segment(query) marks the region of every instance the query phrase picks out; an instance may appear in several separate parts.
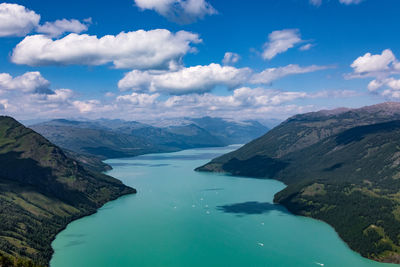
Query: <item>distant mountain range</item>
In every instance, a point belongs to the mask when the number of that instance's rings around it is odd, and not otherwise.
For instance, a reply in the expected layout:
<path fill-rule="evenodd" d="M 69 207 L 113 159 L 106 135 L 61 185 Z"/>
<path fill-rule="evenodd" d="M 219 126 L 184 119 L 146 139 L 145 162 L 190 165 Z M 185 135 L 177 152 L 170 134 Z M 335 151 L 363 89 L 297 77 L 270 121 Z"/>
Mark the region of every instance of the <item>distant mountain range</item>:
<path fill-rule="evenodd" d="M 275 201 L 285 206 L 293 213 L 322 220 L 332 225 L 341 237 L 354 250 L 369 258 L 380 261 L 400 263 L 400 107 L 400 103 L 385 103 L 358 109 L 342 109 L 316 112 L 293 116 L 261 137 L 232 152 L 215 159 L 196 170 L 203 171 L 227 172 L 235 175 L 276 179 L 282 181 L 288 185 L 285 189 L 275 195 Z"/>
<path fill-rule="evenodd" d="M 263 134 L 268 131 L 267 127 L 255 121 L 251 121 L 237 122 L 219 118 L 203 117 L 205 118 L 171 120 L 152 122 L 153 125 L 140 123 L 134 121 L 108 120 L 104 119 L 91 121 L 76 121 L 61 119 L 44 122 L 29 126 L 34 130 L 41 134 L 60 147 L 79 154 L 94 155 L 104 158 L 129 157 L 148 153 L 165 152 L 170 152 L 185 149 L 203 147 L 225 146 L 230 144 L 247 142 Z"/>
<path fill-rule="evenodd" d="M 136 190 L 124 185 L 118 180 L 106 175 L 94 171 L 92 162 L 87 158 L 79 162 L 66 155 L 60 148 L 54 145 L 37 133 L 9 117 L 0 116 L 0 256 L 0 266 L 13 266 L 13 258 L 18 258 L 19 263 L 14 266 L 33 266 L 31 260 L 36 264 L 43 266 L 48 264 L 53 251 L 50 245 L 56 234 L 74 219 L 93 213 L 105 203 L 126 194 L 136 193 Z"/>

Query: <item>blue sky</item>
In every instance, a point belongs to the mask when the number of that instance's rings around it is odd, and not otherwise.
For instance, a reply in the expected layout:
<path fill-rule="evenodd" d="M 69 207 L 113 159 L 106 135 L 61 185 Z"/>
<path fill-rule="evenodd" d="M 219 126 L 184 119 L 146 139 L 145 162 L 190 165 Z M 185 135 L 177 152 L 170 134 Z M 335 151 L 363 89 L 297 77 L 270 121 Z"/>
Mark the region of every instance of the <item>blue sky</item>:
<path fill-rule="evenodd" d="M 400 2 L 396 0 L 270 0 L 266 1 L 252 0 L 243 1 L 209 0 L 125 0 L 114 3 L 106 1 L 64 1 L 31 0 L 0 2 L 0 113 L 23 119 L 66 117 L 71 118 L 81 117 L 92 118 L 104 117 L 137 120 L 206 115 L 245 119 L 285 118 L 296 113 L 343 106 L 356 107 L 387 101 L 397 101 L 400 97 L 399 64 L 396 56 L 400 56 L 398 15 Z"/>

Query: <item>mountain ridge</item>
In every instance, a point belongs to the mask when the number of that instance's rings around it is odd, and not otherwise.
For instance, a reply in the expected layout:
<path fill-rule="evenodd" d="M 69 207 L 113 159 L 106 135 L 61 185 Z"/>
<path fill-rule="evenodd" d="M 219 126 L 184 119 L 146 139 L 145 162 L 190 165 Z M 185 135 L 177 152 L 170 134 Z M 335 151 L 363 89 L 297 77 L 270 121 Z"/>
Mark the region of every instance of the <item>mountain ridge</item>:
<path fill-rule="evenodd" d="M 5 116 L 0 116 L 0 173 L 0 252 L 14 258 L 30 259 L 35 263 L 41 265 L 48 265 L 52 253 L 51 242 L 57 233 L 73 220 L 93 213 L 104 204 L 123 195 L 136 193 L 136 190 L 122 184 L 119 180 L 103 174 L 86 169 L 77 161 L 68 157 L 62 150 L 37 133 L 21 124 L 12 118 Z"/>
<path fill-rule="evenodd" d="M 175 121 L 159 121 L 164 127 L 157 127 L 146 123 L 142 123 L 134 121 L 112 120 L 105 119 L 90 121 L 75 121 L 63 119 L 59 119 L 41 123 L 30 126 L 30 127 L 61 147 L 70 151 L 81 154 L 95 156 L 103 159 L 107 158 L 130 157 L 148 153 L 169 152 L 192 148 L 211 147 L 225 146 L 231 144 L 245 142 L 257 137 L 266 132 L 268 128 L 259 123 L 253 121 L 241 123 L 233 122 L 229 122 L 219 118 L 203 117 L 205 118 L 191 119 L 186 118 L 178 123 Z"/>

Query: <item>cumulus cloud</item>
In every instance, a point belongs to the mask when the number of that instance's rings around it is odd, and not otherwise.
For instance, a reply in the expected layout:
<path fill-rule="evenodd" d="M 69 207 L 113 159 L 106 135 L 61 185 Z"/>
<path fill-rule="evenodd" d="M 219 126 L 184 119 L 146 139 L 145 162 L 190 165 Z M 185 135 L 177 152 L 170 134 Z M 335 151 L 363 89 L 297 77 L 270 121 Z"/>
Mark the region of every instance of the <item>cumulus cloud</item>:
<path fill-rule="evenodd" d="M 351 65 L 353 69 L 353 73 L 346 74 L 345 78 L 349 79 L 356 78 L 366 78 L 370 77 L 375 78 L 371 81 L 370 81 L 367 87 L 370 92 L 377 93 L 389 98 L 399 98 L 400 94 L 400 81 L 393 76 L 400 75 L 400 64 L 396 57 L 390 49 L 386 49 L 380 54 L 372 55 L 371 53 L 367 53 L 364 55 L 357 58 Z M 383 91 L 378 91 L 383 88 L 386 87 Z"/>
<path fill-rule="evenodd" d="M 167 118 L 189 116 L 216 116 L 241 119 L 273 117 L 283 118 L 296 113 L 314 110 L 317 107 L 298 104 L 304 99 L 343 97 L 352 97 L 352 91 L 325 91 L 310 93 L 299 91 L 283 91 L 259 87 L 255 88 L 241 87 L 232 91 L 227 95 L 216 95 L 209 93 L 199 94 L 195 93 L 182 95 L 162 96 L 158 93 L 146 93 L 134 92 L 102 99 L 78 99 L 76 94 L 71 89 L 56 89 L 48 94 L 44 94 L 14 89 L 4 90 L 0 97 L 0 113 L 27 119 L 34 117 L 51 118 L 84 116 L 90 118 L 123 118 L 129 120 Z"/>
<path fill-rule="evenodd" d="M 91 100 L 83 101 L 77 100 L 72 102 L 73 106 L 77 108 L 78 109 L 80 113 L 87 113 L 93 111 L 96 107 L 100 105 L 100 101 L 96 100 Z"/>
<path fill-rule="evenodd" d="M 214 63 L 204 66 L 200 65 L 186 68 L 182 68 L 173 72 L 155 72 L 134 70 L 126 74 L 124 78 L 118 82 L 118 87 L 122 90 L 132 89 L 134 90 L 143 91 L 147 90 L 151 92 L 165 92 L 173 94 L 184 94 L 196 92 L 206 92 L 210 91 L 215 87 L 219 85 L 225 86 L 229 88 L 234 88 L 239 86 L 247 80 L 251 72 L 251 70 L 247 68 L 237 68 L 229 66 L 223 66 Z"/>
<path fill-rule="evenodd" d="M 308 73 L 331 68 L 328 66 L 320 66 L 314 65 L 303 67 L 293 64 L 277 68 L 269 68 L 259 73 L 254 73 L 250 68 L 238 68 L 231 66 L 222 66 L 219 64 L 213 63 L 209 65 L 201 65 L 185 68 L 180 68 L 175 71 L 146 71 L 134 70 L 125 74 L 124 78 L 119 81 L 118 86 L 122 91 L 131 90 L 143 92 L 145 91 L 154 92 L 162 92 L 172 94 L 184 94 L 209 92 L 218 86 L 224 86 L 231 90 L 239 87 L 245 84 L 269 84 L 273 81 L 290 75 Z"/>
<path fill-rule="evenodd" d="M 0 6 L 0 37 L 9 36 L 23 36 L 31 32 L 38 24 L 40 20 L 40 15 L 36 14 L 35 12 L 28 9 L 23 6 L 17 4 L 1 3 Z"/>
<path fill-rule="evenodd" d="M 15 90 L 19 90 L 23 92 L 30 93 L 41 93 L 47 94 L 52 93 L 49 88 L 50 82 L 41 76 L 40 72 L 27 72 L 21 76 L 17 76 L 13 78 L 10 74 L 6 73 L 0 73 L 0 90 L 8 90 L 6 91 Z"/>
<path fill-rule="evenodd" d="M 51 37 L 57 37 L 67 32 L 80 33 L 87 30 L 88 26 L 91 22 L 91 19 L 85 19 L 85 24 L 75 19 L 67 20 L 68 19 L 57 20 L 53 22 L 47 22 L 43 25 L 39 25 L 41 16 L 21 5 L 16 4 L 2 3 L 0 6 L 0 37 L 11 36 L 25 36 L 33 31 L 45 34 Z"/>
<path fill-rule="evenodd" d="M 381 54 L 373 55 L 371 53 L 367 53 L 364 55 L 357 58 L 351 65 L 351 66 L 354 70 L 354 72 L 358 74 L 380 72 L 385 71 L 389 69 L 389 65 L 393 63 L 396 59 L 394 55 L 390 49 L 385 49 Z"/>
<path fill-rule="evenodd" d="M 28 72 L 20 76 L 13 77 L 7 73 L 0 73 L 0 110 L 1 114 L 5 114 L 22 118 L 50 118 L 63 117 L 83 114 L 87 114 L 91 112 L 108 112 L 113 109 L 108 105 L 96 99 L 86 100 L 79 100 L 73 90 L 62 88 L 54 90 L 50 89 L 50 82 L 41 76 L 40 72 Z"/>
<path fill-rule="evenodd" d="M 330 67 L 326 66 L 320 66 L 314 65 L 303 67 L 300 66 L 295 64 L 291 64 L 286 66 L 277 68 L 270 68 L 264 70 L 264 71 L 255 74 L 251 77 L 250 82 L 254 84 L 269 84 L 273 81 L 284 77 L 290 75 L 297 74 L 301 74 L 313 72 L 326 69 Z"/>
<path fill-rule="evenodd" d="M 128 103 L 140 106 L 148 106 L 156 103 L 156 99 L 161 95 L 157 93 L 153 94 L 146 94 L 144 93 L 142 94 L 134 92 L 132 94 L 128 95 L 122 95 L 117 97 L 116 100 L 120 102 L 128 102 Z"/>
<path fill-rule="evenodd" d="M 222 61 L 223 64 L 226 65 L 232 65 L 238 62 L 240 58 L 240 56 L 236 53 L 230 52 L 226 52 Z"/>
<path fill-rule="evenodd" d="M 199 19 L 202 19 L 204 16 L 209 15 L 217 14 L 217 11 L 209 3 L 204 0 L 139 0 L 134 0 L 135 4 L 142 10 L 153 10 L 162 16 L 170 20 L 178 23 L 183 24 L 191 23 Z"/>
<path fill-rule="evenodd" d="M 6 114 L 14 116 L 39 117 L 48 117 L 50 113 L 55 116 L 62 114 L 77 113 L 80 111 L 72 105 L 72 101 L 75 95 L 73 91 L 69 89 L 50 89 L 50 82 L 43 77 L 39 72 L 28 72 L 22 75 L 14 77 L 7 73 L 0 73 L 0 103 L 2 106 L 1 114 Z"/>
<path fill-rule="evenodd" d="M 191 44 L 201 42 L 198 35 L 190 32 L 182 31 L 174 33 L 164 29 L 157 29 L 148 31 L 140 30 L 132 32 L 122 32 L 116 36 L 112 35 L 107 35 L 100 38 L 85 34 L 80 35 L 72 33 L 61 39 L 53 40 L 49 36 L 40 35 L 26 36 L 14 49 L 11 58 L 12 62 L 32 66 L 59 65 L 103 65 L 111 62 L 115 68 L 133 68 L 138 69 L 167 68 L 177 65 L 185 54 L 194 50 Z"/>
<path fill-rule="evenodd" d="M 270 60 L 279 54 L 285 52 L 289 49 L 294 47 L 298 43 L 302 42 L 299 31 L 298 29 L 287 29 L 283 30 L 274 31 L 268 35 L 268 42 L 264 44 L 264 50 L 262 54 L 262 58 Z"/>
<path fill-rule="evenodd" d="M 90 23 L 91 19 L 85 20 L 89 22 L 85 23 L 82 23 L 79 21 L 75 19 L 67 20 L 68 19 L 63 19 L 61 20 L 57 20 L 53 22 L 47 22 L 43 25 L 39 25 L 37 28 L 37 32 L 45 34 L 51 37 L 57 37 L 61 35 L 66 32 L 75 33 L 80 33 L 88 30 L 88 26 Z"/>
<path fill-rule="evenodd" d="M 166 107 L 173 108 L 185 106 L 189 104 L 192 108 L 199 109 L 217 110 L 220 109 L 226 110 L 250 107 L 253 108 L 271 105 L 279 105 L 283 103 L 306 97 L 308 93 L 302 92 L 283 92 L 271 89 L 242 87 L 234 90 L 232 95 L 224 96 L 219 96 L 208 93 L 202 95 L 196 94 L 173 96 L 166 100 L 164 104 Z"/>

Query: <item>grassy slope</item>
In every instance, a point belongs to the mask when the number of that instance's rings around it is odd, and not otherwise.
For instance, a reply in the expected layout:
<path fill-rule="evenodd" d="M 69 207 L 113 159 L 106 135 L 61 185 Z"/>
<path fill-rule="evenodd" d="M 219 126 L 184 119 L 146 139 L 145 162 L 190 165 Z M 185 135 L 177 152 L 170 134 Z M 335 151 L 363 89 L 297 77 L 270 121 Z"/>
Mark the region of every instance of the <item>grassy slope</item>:
<path fill-rule="evenodd" d="M 62 150 L 55 146 L 38 134 L 22 125 L 10 117 L 0 117 L 0 177 L 0 251 L 10 256 L 31 259 L 38 264 L 44 265 L 48 264 L 52 253 L 51 242 L 57 233 L 65 227 L 70 221 L 94 212 L 106 202 L 122 195 L 137 192 L 133 189 L 125 186 L 119 181 L 109 176 L 87 170 L 81 166 L 78 162 L 67 157 Z"/>
<path fill-rule="evenodd" d="M 362 109 L 345 110 L 323 111 L 297 115 L 290 118 L 271 130 L 266 134 L 254 140 L 237 150 L 212 160 L 212 164 L 208 164 L 207 167 L 202 169 L 204 171 L 224 171 L 219 167 L 223 164 L 234 158 L 241 160 L 245 160 L 257 155 L 266 158 L 279 158 L 289 153 L 299 150 L 316 143 L 323 139 L 353 127 L 396 120 L 400 118 L 400 103 L 383 103 L 383 104 L 361 108 Z"/>
<path fill-rule="evenodd" d="M 236 175 L 274 178 L 285 182 L 289 186 L 275 196 L 275 201 L 284 205 L 291 211 L 297 214 L 314 217 L 330 223 L 351 248 L 359 252 L 364 256 L 380 261 L 399 262 L 400 248 L 399 238 L 400 230 L 400 121 L 391 121 L 399 118 L 398 105 L 386 104 L 334 114 L 315 113 L 295 116 L 271 131 L 267 134 L 236 151 L 216 159 L 199 169 L 206 171 L 226 171 Z"/>

